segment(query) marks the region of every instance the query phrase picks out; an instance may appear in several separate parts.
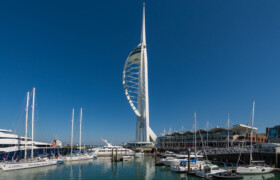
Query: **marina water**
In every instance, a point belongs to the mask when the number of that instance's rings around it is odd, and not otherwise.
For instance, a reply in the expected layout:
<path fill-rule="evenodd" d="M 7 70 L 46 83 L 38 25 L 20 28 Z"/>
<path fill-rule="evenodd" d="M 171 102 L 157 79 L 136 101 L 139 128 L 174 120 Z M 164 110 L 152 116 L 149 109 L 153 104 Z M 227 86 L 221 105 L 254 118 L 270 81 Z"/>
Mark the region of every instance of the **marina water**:
<path fill-rule="evenodd" d="M 5 171 L 0 170 L 0 179 L 7 180 L 5 179 L 18 180 L 30 180 L 34 179 L 38 180 L 45 179 L 73 179 L 82 180 L 87 179 L 106 180 L 113 179 L 128 180 L 132 179 L 143 180 L 147 180 L 151 179 L 155 180 L 170 179 L 188 179 L 195 180 L 202 179 L 194 176 L 187 176 L 186 173 L 177 173 L 171 172 L 170 167 L 165 167 L 163 166 L 159 167 L 154 165 L 154 158 L 151 156 L 147 156 L 144 158 L 137 158 L 129 161 L 121 162 L 117 162 L 112 163 L 109 158 L 100 158 L 93 160 L 77 161 L 71 162 L 67 162 L 64 164 L 52 166 L 37 168 L 20 170 L 10 171 Z M 261 180 L 265 179 L 278 180 L 280 179 L 280 173 L 271 173 L 267 174 L 250 176 L 244 176 L 244 179 Z"/>

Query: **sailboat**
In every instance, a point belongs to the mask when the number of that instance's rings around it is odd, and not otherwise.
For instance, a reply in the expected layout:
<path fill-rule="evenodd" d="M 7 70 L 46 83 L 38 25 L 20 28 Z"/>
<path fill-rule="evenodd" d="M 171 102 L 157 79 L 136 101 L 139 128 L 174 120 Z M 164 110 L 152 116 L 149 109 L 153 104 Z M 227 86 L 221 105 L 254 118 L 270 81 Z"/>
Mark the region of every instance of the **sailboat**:
<path fill-rule="evenodd" d="M 35 98 L 35 88 L 33 88 L 33 92 L 32 105 L 32 118 L 31 123 L 32 121 L 31 132 L 31 159 L 27 159 L 27 141 L 28 119 L 29 99 L 29 92 L 27 92 L 26 114 L 25 121 L 25 147 L 24 160 L 14 163 L 15 162 L 10 163 L 2 164 L 1 165 L 2 170 L 6 171 L 8 170 L 12 170 L 23 169 L 32 168 L 46 166 L 59 164 L 64 162 L 63 160 L 57 159 L 52 159 L 44 158 L 42 159 L 38 158 L 34 159 L 33 143 L 34 141 L 34 118 Z"/>
<path fill-rule="evenodd" d="M 206 165 L 205 161 L 202 160 L 203 156 L 197 154 L 197 145 L 196 140 L 197 142 L 196 135 L 197 132 L 196 127 L 196 112 L 194 112 L 194 152 L 195 150 L 194 154 L 190 154 L 190 162 L 187 161 L 189 161 L 187 157 L 187 156 L 183 159 L 177 159 L 173 160 L 171 168 L 171 171 L 176 172 L 187 172 L 188 170 L 188 163 L 190 163 L 190 169 L 191 171 L 200 170 L 204 169 L 204 165 L 205 167 Z"/>
<path fill-rule="evenodd" d="M 274 170 L 275 169 L 271 167 L 266 165 L 265 163 L 260 163 L 260 161 L 257 165 L 255 161 L 255 164 L 252 157 L 253 144 L 252 146 L 253 135 L 253 131 L 254 115 L 255 101 L 253 100 L 252 118 L 252 124 L 251 135 L 251 140 L 250 157 L 250 164 L 246 166 L 238 166 L 237 169 L 237 173 L 244 174 L 261 174 L 268 173 Z"/>
<path fill-rule="evenodd" d="M 71 141 L 71 149 L 70 156 L 67 156 L 65 157 L 66 161 L 71 161 L 86 160 L 95 158 L 96 156 L 86 154 L 82 154 L 81 149 L 81 135 L 82 125 L 81 127 L 82 121 L 82 107 L 80 110 L 80 130 L 79 147 L 79 154 L 75 155 L 73 155 L 73 135 L 74 119 L 74 109 L 73 107 L 72 114 L 72 124 Z"/>

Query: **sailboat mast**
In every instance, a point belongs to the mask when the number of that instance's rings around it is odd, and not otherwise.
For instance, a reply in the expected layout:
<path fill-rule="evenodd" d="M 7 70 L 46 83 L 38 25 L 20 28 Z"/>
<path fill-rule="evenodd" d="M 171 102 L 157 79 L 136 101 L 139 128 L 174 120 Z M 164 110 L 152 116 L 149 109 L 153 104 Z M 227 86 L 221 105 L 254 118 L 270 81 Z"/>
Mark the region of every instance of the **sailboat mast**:
<path fill-rule="evenodd" d="M 80 139 L 79 143 L 80 147 L 79 150 L 81 154 L 81 139 L 82 131 L 81 133 L 82 129 L 82 107 L 80 110 Z"/>
<path fill-rule="evenodd" d="M 228 132 L 227 139 L 227 145 L 229 149 L 230 140 L 229 139 L 229 112 L 228 114 L 227 127 Z"/>
<path fill-rule="evenodd" d="M 35 101 L 35 88 L 33 88 L 33 92 L 31 93 L 33 93 L 32 102 L 32 119 L 31 123 L 32 121 L 31 130 L 31 143 L 32 141 L 31 148 L 31 159 L 33 159 L 34 152 L 33 151 L 33 145 L 34 141 L 33 143 L 34 139 L 34 115 Z"/>
<path fill-rule="evenodd" d="M 26 161 L 27 155 L 27 135 L 28 121 L 28 115 L 29 101 L 29 92 L 27 92 L 27 98 L 26 107 L 26 111 L 25 126 L 25 149 L 24 158 Z"/>
<path fill-rule="evenodd" d="M 196 142 L 196 112 L 194 112 L 194 122 L 195 136 L 195 158 L 198 158 L 196 157 L 197 155 Z"/>
<path fill-rule="evenodd" d="M 74 121 L 74 109 L 73 107 L 72 114 L 72 125 L 71 138 L 71 155 L 72 157 L 73 145 L 73 135 Z"/>
<path fill-rule="evenodd" d="M 207 135 L 207 139 L 205 140 L 207 140 L 206 144 L 208 148 L 208 128 L 209 124 L 208 120 L 206 124 Z"/>
<path fill-rule="evenodd" d="M 252 157 L 253 143 L 253 131 L 254 117 L 254 112 L 255 104 L 255 100 L 253 100 L 253 104 L 252 115 L 252 122 L 251 137 L 251 141 L 250 156 L 250 166 L 252 161 L 253 158 Z"/>

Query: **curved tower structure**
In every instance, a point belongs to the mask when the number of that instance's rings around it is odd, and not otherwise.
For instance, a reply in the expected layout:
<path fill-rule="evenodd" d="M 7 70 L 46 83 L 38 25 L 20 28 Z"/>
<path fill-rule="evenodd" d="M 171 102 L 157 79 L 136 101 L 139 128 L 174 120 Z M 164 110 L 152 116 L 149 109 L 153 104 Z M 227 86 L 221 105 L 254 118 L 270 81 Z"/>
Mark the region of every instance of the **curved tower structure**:
<path fill-rule="evenodd" d="M 142 29 L 141 42 L 129 55 L 126 61 L 123 72 L 123 83 L 125 94 L 130 105 L 137 117 L 136 128 L 136 141 L 141 142 L 139 141 L 148 142 L 156 142 L 156 135 L 152 130 L 149 125 L 149 106 L 148 83 L 148 74 L 147 53 L 146 42 L 145 19 L 145 4 L 143 4 L 143 14 Z"/>

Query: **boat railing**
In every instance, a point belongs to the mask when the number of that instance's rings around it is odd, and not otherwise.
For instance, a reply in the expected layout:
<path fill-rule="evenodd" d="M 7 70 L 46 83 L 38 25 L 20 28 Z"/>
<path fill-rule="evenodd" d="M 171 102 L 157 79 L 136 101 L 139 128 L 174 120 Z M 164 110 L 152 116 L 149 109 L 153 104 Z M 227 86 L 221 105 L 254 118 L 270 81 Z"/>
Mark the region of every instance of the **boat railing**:
<path fill-rule="evenodd" d="M 233 154 L 246 153 L 250 153 L 251 149 L 251 147 L 249 146 L 238 147 L 240 146 L 236 147 L 220 148 L 209 148 L 205 149 L 204 155 L 205 154 L 209 155 L 222 154 Z M 269 148 L 253 147 L 252 152 L 255 153 L 274 153 L 276 152 L 275 148 Z"/>

